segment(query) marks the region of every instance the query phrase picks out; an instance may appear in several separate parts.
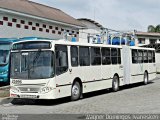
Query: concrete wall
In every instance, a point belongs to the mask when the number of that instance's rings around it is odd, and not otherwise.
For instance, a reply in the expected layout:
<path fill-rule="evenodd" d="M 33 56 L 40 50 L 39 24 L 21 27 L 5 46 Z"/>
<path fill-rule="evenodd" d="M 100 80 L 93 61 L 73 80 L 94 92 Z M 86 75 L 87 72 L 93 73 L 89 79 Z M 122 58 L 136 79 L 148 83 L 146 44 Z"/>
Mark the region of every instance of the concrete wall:
<path fill-rule="evenodd" d="M 63 38 L 64 34 L 64 29 L 66 29 L 68 33 L 73 33 L 78 40 L 79 34 L 78 30 L 72 29 L 71 27 L 59 25 L 59 24 L 50 23 L 45 21 L 41 21 L 39 20 L 26 17 L 19 16 L 8 14 L 2 14 L 1 12 L 0 17 L 0 38 L 5 38 L 16 37 L 20 38 L 21 37 L 30 37 L 28 36 L 35 37 L 42 37 L 55 39 L 59 38 Z M 32 22 L 32 24 L 29 24 L 29 22 Z"/>
<path fill-rule="evenodd" d="M 79 33 L 79 42 L 88 43 L 88 38 L 87 40 L 88 35 L 93 35 L 94 36 L 100 34 L 100 31 L 99 31 L 95 29 L 82 29 L 84 30 L 80 30 Z"/>
<path fill-rule="evenodd" d="M 79 32 L 79 42 L 88 43 L 88 38 L 87 40 L 88 35 L 93 36 L 99 35 L 102 31 L 98 26 L 93 23 L 89 21 L 84 20 L 80 20 L 80 22 L 81 22 L 85 25 L 86 25 L 87 28 L 85 29 L 80 29 Z"/>
<path fill-rule="evenodd" d="M 138 42 L 138 45 L 145 45 L 150 44 L 150 39 L 156 39 L 156 42 L 159 43 L 160 43 L 159 39 L 160 41 L 160 37 L 153 37 L 141 36 L 137 36 L 137 40 L 139 38 L 145 38 L 145 44 L 139 44 Z"/>

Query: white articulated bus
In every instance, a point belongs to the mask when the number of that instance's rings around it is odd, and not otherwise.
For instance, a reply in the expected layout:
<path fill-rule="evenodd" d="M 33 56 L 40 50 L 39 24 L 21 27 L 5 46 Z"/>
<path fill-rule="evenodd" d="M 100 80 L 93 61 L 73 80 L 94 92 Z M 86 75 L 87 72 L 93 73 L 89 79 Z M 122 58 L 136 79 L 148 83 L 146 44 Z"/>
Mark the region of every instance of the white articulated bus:
<path fill-rule="evenodd" d="M 125 85 L 140 82 L 144 82 L 144 84 L 147 84 L 149 80 L 154 79 L 156 75 L 155 56 L 155 50 L 150 48 L 144 48 L 124 46 L 105 45 L 101 44 L 75 43 L 63 40 L 33 40 L 31 41 L 24 41 L 18 42 L 14 44 L 11 53 L 11 79 L 10 83 L 11 87 L 10 92 L 10 97 L 17 98 L 45 99 L 55 99 L 70 96 L 72 100 L 77 100 L 81 97 L 83 93 L 100 90 L 108 88 L 113 88 L 113 91 L 118 91 L 119 87 Z"/>

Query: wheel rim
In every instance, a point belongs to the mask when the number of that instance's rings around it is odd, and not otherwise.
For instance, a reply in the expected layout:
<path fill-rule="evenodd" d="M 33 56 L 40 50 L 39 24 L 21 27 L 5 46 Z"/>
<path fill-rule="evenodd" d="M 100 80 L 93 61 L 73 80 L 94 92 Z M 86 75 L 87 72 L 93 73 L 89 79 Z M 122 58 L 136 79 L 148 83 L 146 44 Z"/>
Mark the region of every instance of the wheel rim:
<path fill-rule="evenodd" d="M 78 96 L 79 94 L 79 90 L 78 86 L 74 85 L 72 88 L 72 95 L 74 96 Z"/>
<path fill-rule="evenodd" d="M 148 82 L 148 78 L 146 73 L 145 72 L 144 78 L 144 82 L 147 83 Z"/>
<path fill-rule="evenodd" d="M 114 81 L 113 85 L 114 83 L 114 87 L 117 91 L 118 87 L 117 78 L 115 78 Z"/>

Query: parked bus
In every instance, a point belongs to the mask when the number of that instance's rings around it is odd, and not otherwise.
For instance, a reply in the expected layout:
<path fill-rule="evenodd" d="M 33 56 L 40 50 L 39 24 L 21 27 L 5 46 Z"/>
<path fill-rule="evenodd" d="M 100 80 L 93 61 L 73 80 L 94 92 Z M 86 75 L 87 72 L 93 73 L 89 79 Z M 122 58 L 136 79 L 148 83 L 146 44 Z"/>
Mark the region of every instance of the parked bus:
<path fill-rule="evenodd" d="M 18 40 L 14 38 L 13 39 L 9 38 L 0 38 L 0 85 L 5 85 L 9 84 L 9 68 L 10 64 L 9 66 L 10 60 L 10 52 L 13 41 L 14 42 Z"/>
<path fill-rule="evenodd" d="M 82 43 L 65 41 L 66 40 L 39 40 L 33 41 L 23 41 L 15 43 L 12 50 L 11 55 L 11 79 L 10 83 L 11 87 L 10 92 L 10 97 L 17 98 L 44 99 L 55 99 L 70 96 L 72 100 L 77 100 L 81 97 L 83 93 L 87 93 L 92 91 L 103 90 L 101 89 L 112 88 L 114 92 L 119 90 L 119 86 L 140 82 L 144 82 L 145 85 L 151 80 L 155 78 L 156 74 L 155 59 L 155 50 L 151 48 L 144 48 L 124 46 L 118 46 L 110 45 Z"/>

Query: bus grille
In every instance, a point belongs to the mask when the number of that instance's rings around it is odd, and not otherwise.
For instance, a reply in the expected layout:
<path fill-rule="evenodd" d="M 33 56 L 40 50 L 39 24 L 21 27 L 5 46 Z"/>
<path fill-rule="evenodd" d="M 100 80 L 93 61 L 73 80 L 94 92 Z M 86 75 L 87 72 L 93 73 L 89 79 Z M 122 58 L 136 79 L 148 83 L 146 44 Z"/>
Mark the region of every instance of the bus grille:
<path fill-rule="evenodd" d="M 19 89 L 21 92 L 22 93 L 38 93 L 40 89 L 40 87 L 19 87 Z"/>

